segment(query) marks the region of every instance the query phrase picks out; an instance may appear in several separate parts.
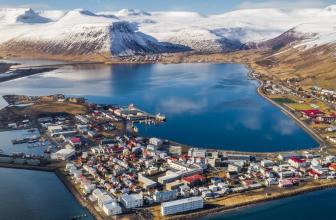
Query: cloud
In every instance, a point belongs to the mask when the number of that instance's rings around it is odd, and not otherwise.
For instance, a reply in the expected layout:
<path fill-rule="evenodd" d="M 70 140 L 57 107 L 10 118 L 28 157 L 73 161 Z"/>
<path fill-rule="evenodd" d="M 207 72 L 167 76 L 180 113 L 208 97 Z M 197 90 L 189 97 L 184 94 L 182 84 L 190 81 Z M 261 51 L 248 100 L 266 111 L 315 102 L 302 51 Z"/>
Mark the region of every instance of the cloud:
<path fill-rule="evenodd" d="M 51 6 L 47 4 L 39 3 L 30 3 L 28 4 L 0 4 L 0 8 L 24 8 L 41 9 L 51 9 Z"/>
<path fill-rule="evenodd" d="M 273 129 L 278 132 L 282 135 L 293 135 L 299 128 L 296 123 L 291 120 L 287 119 L 289 118 L 283 118 L 279 117 L 275 119 L 275 124 L 273 125 Z"/>
<path fill-rule="evenodd" d="M 244 1 L 240 4 L 239 4 L 237 8 L 240 9 L 262 8 L 275 8 L 286 9 L 307 8 L 319 8 L 324 7 L 328 5 L 328 2 L 324 0 L 268 0 L 270 1 L 264 0 L 258 0 L 254 1 L 250 0 L 248 1 Z"/>
<path fill-rule="evenodd" d="M 206 100 L 195 101 L 191 101 L 186 99 L 175 98 L 173 97 L 169 99 L 161 102 L 160 105 L 160 109 L 161 109 L 166 113 L 168 113 L 172 115 L 175 114 L 179 114 L 187 112 L 192 113 L 197 113 L 201 111 L 205 108 L 206 108 L 208 103 L 207 102 Z"/>

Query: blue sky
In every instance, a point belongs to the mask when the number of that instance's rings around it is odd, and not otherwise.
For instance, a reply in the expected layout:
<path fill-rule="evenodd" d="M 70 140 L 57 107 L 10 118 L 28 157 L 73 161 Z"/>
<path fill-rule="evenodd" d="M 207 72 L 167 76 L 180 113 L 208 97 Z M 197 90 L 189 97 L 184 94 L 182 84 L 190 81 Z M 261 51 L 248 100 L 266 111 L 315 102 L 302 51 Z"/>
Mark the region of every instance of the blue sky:
<path fill-rule="evenodd" d="M 276 7 L 285 9 L 294 8 L 319 7 L 324 7 L 332 4 L 336 4 L 336 0 L 0 0 L 0 7 L 30 7 L 34 9 L 67 9 L 81 8 L 93 11 L 118 10 L 125 8 L 141 9 L 147 11 L 170 10 L 176 10 L 197 11 L 205 14 L 218 13 L 229 11 L 242 8 Z"/>

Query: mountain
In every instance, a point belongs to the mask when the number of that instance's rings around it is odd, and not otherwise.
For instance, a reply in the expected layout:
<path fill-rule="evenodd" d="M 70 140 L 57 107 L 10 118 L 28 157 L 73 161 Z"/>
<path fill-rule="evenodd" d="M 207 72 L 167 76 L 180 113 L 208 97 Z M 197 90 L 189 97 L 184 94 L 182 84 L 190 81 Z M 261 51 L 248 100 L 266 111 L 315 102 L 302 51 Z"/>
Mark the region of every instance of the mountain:
<path fill-rule="evenodd" d="M 11 10 L 3 10 L 5 15 L 0 17 L 1 24 L 0 37 L 0 50 L 13 54 L 17 54 L 23 51 L 30 53 L 37 53 L 53 55 L 78 55 L 97 54 L 121 56 L 133 54 L 158 53 L 169 51 L 183 51 L 188 49 L 186 47 L 158 41 L 152 37 L 138 31 L 136 25 L 129 22 L 106 16 L 97 15 L 89 11 L 79 9 L 70 11 L 63 14 L 58 12 L 49 13 L 45 12 L 38 14 L 29 9 Z"/>
<path fill-rule="evenodd" d="M 0 54 L 16 56 L 34 55 L 43 57 L 54 56 L 79 56 L 98 55 L 107 59 L 111 57 L 120 56 L 169 53 L 191 51 L 199 53 L 216 53 L 229 52 L 250 49 L 263 49 L 272 50 L 276 53 L 283 50 L 303 51 L 325 45 L 335 45 L 336 6 L 330 6 L 325 8 L 282 10 L 273 8 L 261 9 L 245 9 L 214 15 L 206 15 L 194 12 L 182 11 L 172 11 L 150 12 L 134 9 L 125 9 L 114 12 L 101 12 L 95 13 L 85 10 L 79 9 L 68 11 L 47 10 L 41 11 L 35 11 L 31 9 L 12 9 L 4 8 L 0 9 Z"/>
<path fill-rule="evenodd" d="M 35 12 L 31 9 L 23 9 L 5 8 L 0 8 L 0 23 L 3 24 L 9 24 L 28 23 L 45 23 L 49 21 L 51 21 L 47 18 L 41 16 Z"/>

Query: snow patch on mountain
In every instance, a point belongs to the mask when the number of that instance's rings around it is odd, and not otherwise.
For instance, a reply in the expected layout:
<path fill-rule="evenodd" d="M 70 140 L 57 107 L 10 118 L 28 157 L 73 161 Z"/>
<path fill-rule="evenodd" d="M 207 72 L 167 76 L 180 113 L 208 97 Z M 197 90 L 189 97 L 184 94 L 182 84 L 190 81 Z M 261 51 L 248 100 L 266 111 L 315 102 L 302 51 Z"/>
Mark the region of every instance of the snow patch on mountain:
<path fill-rule="evenodd" d="M 323 23 L 325 22 L 321 23 L 314 23 L 302 24 L 294 28 L 294 29 L 298 34 L 305 35 L 305 39 L 297 45 L 294 47 L 299 48 L 310 49 L 310 48 L 328 44 L 335 44 L 336 42 L 336 22 L 328 23 Z"/>
<path fill-rule="evenodd" d="M 22 8 L 18 9 L 14 8 L 0 8 L 0 23 L 10 24 L 25 23 L 45 23 L 51 21 L 48 19 L 40 16 L 31 9 L 29 8 Z"/>
<path fill-rule="evenodd" d="M 191 50 L 202 52 L 223 52 L 239 50 L 249 45 L 254 45 L 262 47 L 278 48 L 295 42 L 298 48 L 306 48 L 335 42 L 336 5 L 323 8 L 311 8 L 305 9 L 283 10 L 273 8 L 261 9 L 247 9 L 212 15 L 204 15 L 196 12 L 180 11 L 168 11 L 150 12 L 134 9 L 125 9 L 115 12 L 103 12 L 95 13 L 81 9 L 66 11 L 48 10 L 36 12 L 31 9 L 14 9 L 0 8 L 0 46 L 13 49 L 17 44 L 21 48 L 29 46 L 33 50 L 46 51 L 50 53 L 74 53 L 101 53 L 110 52 L 114 55 L 126 55 L 140 53 L 158 53 Z"/>

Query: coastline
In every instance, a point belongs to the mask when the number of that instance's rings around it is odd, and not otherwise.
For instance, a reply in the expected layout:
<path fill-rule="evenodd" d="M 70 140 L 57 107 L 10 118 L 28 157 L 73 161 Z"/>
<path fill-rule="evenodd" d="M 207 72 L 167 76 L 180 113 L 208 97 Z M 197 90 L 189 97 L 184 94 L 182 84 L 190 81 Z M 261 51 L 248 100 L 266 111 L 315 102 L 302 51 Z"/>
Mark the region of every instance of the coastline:
<path fill-rule="evenodd" d="M 187 220 L 195 218 L 199 219 L 208 216 L 214 216 L 224 214 L 230 211 L 245 208 L 263 203 L 281 199 L 300 195 L 306 193 L 334 188 L 336 188 L 336 182 L 328 180 L 324 180 L 322 183 L 318 182 L 313 182 L 319 184 L 313 185 L 299 186 L 293 189 L 285 189 L 281 192 L 277 192 L 276 194 L 272 194 L 268 196 L 264 194 L 259 198 L 247 198 L 252 195 L 244 195 L 244 193 L 233 194 L 230 198 L 234 198 L 238 196 L 246 197 L 245 201 L 239 202 L 235 204 L 219 206 L 220 207 L 202 209 L 195 212 L 181 214 L 179 215 L 170 216 L 158 218 L 153 219 L 178 220 Z M 72 183 L 64 174 L 62 170 L 62 166 L 48 166 L 34 166 L 14 164 L 0 163 L 0 168 L 21 169 L 38 171 L 45 172 L 53 172 L 60 180 L 69 191 L 74 197 L 80 205 L 88 210 L 93 217 L 97 220 L 106 220 L 113 219 L 113 217 L 102 216 L 95 208 L 91 203 L 83 199 L 81 195 Z M 217 201 L 224 200 L 226 197 L 217 199 Z M 127 219 L 127 216 L 119 216 Z"/>
<path fill-rule="evenodd" d="M 247 66 L 249 70 L 248 77 L 249 77 L 254 80 L 257 80 L 259 84 L 259 85 L 256 91 L 259 95 L 268 101 L 272 104 L 280 109 L 283 113 L 289 117 L 295 122 L 319 144 L 320 145 L 315 148 L 307 149 L 304 150 L 315 150 L 319 148 L 321 148 L 325 146 L 325 143 L 323 139 L 314 131 L 307 125 L 295 116 L 292 112 L 274 101 L 267 96 L 262 91 L 264 85 L 263 81 L 257 78 L 252 76 L 252 73 L 255 72 L 251 67 L 247 65 Z"/>
<path fill-rule="evenodd" d="M 186 214 L 173 216 L 164 218 L 173 220 L 184 219 L 200 218 L 200 217 L 217 215 L 235 209 L 239 208 L 243 208 L 265 202 L 284 198 L 299 195 L 304 193 L 336 187 L 336 183 L 328 183 L 328 184 L 316 186 L 312 186 L 308 188 L 300 188 L 284 192 L 280 195 L 273 195 L 260 199 L 247 201 L 236 205 L 228 206 L 224 206 L 208 209 L 197 211 L 193 213 L 188 213 Z M 25 169 L 43 171 L 54 172 L 70 192 L 83 207 L 87 208 L 92 215 L 98 220 L 112 219 L 103 216 L 96 210 L 94 206 L 83 198 L 76 188 L 67 177 L 63 174 L 62 168 L 38 167 L 24 165 L 4 164 L 0 163 L 0 167 L 10 168 L 17 169 Z M 285 114 L 292 119 L 301 127 L 313 138 L 315 139 L 320 146 L 310 149 L 304 149 L 307 150 L 316 150 L 324 145 L 324 141 L 314 131 L 301 121 L 293 114 L 289 110 L 272 100 L 268 97 L 262 92 L 263 85 L 263 81 L 259 79 L 252 76 L 254 69 L 247 64 L 243 64 L 249 68 L 248 76 L 252 78 L 250 79 L 256 80 L 260 83 L 256 91 L 259 95 L 263 97 L 281 110 Z M 261 155 L 270 154 L 274 154 L 278 152 L 266 152 L 260 153 L 254 152 L 252 153 Z M 240 151 L 238 151 L 231 151 L 236 153 Z M 240 152 L 243 153 L 250 153 L 248 152 Z M 283 153 L 287 151 L 281 152 Z"/>
<path fill-rule="evenodd" d="M 273 195 L 266 197 L 258 199 L 246 201 L 239 204 L 236 204 L 228 206 L 224 206 L 213 208 L 202 210 L 192 213 L 187 213 L 179 215 L 163 218 L 161 219 L 172 220 L 187 220 L 195 218 L 199 219 L 204 217 L 211 216 L 211 217 L 224 214 L 227 212 L 234 210 L 245 208 L 263 203 L 282 199 L 286 198 L 300 195 L 306 193 L 323 190 L 334 188 L 336 188 L 336 184 L 335 182 L 331 182 L 321 185 L 317 186 L 313 186 L 305 188 L 299 188 L 284 192 L 279 195 Z"/>
<path fill-rule="evenodd" d="M 62 172 L 63 166 L 40 166 L 24 165 L 16 164 L 0 163 L 0 168 L 19 169 L 30 170 L 44 172 L 53 172 L 62 183 L 69 192 L 73 195 L 76 200 L 80 205 L 88 210 L 93 217 L 97 220 L 105 220 L 109 218 L 104 218 L 94 207 L 92 204 L 87 201 L 85 201 L 81 195 L 77 190 L 75 187 Z"/>
<path fill-rule="evenodd" d="M 54 170 L 55 175 L 59 178 L 64 185 L 75 198 L 81 206 L 82 206 L 87 209 L 96 220 L 104 220 L 108 219 L 101 215 L 90 202 L 86 201 L 71 182 L 63 173 L 62 168 L 57 168 L 59 169 Z"/>

